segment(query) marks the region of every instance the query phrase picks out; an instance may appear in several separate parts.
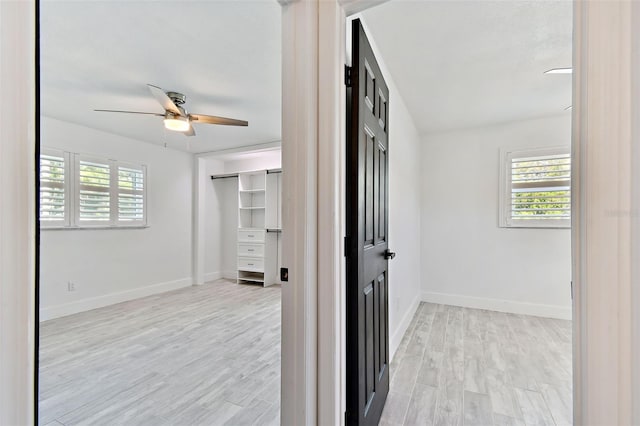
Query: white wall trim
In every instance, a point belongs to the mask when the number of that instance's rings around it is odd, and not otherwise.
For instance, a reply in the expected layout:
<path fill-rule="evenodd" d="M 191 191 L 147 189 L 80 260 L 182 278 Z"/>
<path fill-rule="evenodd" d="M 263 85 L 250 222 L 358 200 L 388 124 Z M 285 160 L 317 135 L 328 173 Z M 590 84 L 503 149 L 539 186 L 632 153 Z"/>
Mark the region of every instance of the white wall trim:
<path fill-rule="evenodd" d="M 318 228 L 326 230 L 318 235 L 318 371 L 323 373 L 318 375 L 318 425 L 338 425 L 344 421 L 345 393 L 345 357 L 344 338 L 346 329 L 344 316 L 345 302 L 345 266 L 343 254 L 344 218 L 344 173 L 346 137 L 345 125 L 346 119 L 346 88 L 344 84 L 345 42 L 345 15 L 337 1 L 319 1 L 319 39 L 323 41 L 319 47 L 319 86 L 324 88 L 318 92 L 318 127 L 319 131 L 318 162 Z"/>
<path fill-rule="evenodd" d="M 393 361 L 396 352 L 406 332 L 422 301 L 420 297 L 416 297 L 409 308 L 406 312 L 397 328 L 394 333 L 390 338 L 390 343 L 389 348 L 391 361 Z"/>
<path fill-rule="evenodd" d="M 318 151 L 318 100 L 319 0 L 299 0 L 282 5 L 282 210 L 283 237 L 282 266 L 289 269 L 289 281 L 282 284 L 281 425 L 317 425 L 318 333 L 317 279 L 318 275 Z"/>
<path fill-rule="evenodd" d="M 639 354 L 633 352 L 633 311 L 638 309 L 633 298 L 634 279 L 632 265 L 638 261 L 633 258 L 632 230 L 638 225 L 640 215 L 630 209 L 637 201 L 631 171 L 640 165 L 632 154 L 634 145 L 639 143 L 633 129 L 638 119 L 638 104 L 631 99 L 638 75 L 637 51 L 633 52 L 634 40 L 638 35 L 640 14 L 633 13 L 632 2 L 615 0 L 603 2 L 581 0 L 574 3 L 574 54 L 573 69 L 574 83 L 573 118 L 572 231 L 574 302 L 574 424 L 633 424 L 634 400 L 632 378 Z"/>
<path fill-rule="evenodd" d="M 568 320 L 572 320 L 572 311 L 571 307 L 528 303 L 501 299 L 486 298 L 455 294 L 450 294 L 431 292 L 422 292 L 422 301 L 432 303 L 487 310 L 524 315 L 528 315 L 547 318 L 554 318 Z"/>
<path fill-rule="evenodd" d="M 0 378 L 0 425 L 34 425 L 34 389 L 36 312 L 35 305 L 35 234 L 35 151 L 36 143 L 35 43 L 35 1 L 0 1 L 0 96 L 3 101 L 0 105 Z"/>
<path fill-rule="evenodd" d="M 204 157 L 193 156 L 193 162 L 192 195 L 193 195 L 192 208 L 192 217 L 193 221 L 192 228 L 192 268 L 193 284 L 200 285 L 205 282 L 205 245 L 206 239 L 204 230 L 206 225 L 206 189 L 205 182 L 209 182 L 206 173 L 206 161 Z"/>
<path fill-rule="evenodd" d="M 636 218 L 631 225 L 631 259 L 640 259 L 640 221 L 638 217 L 640 213 L 640 121 L 636 118 L 632 124 L 631 187 L 631 210 Z M 631 97 L 632 103 L 631 107 L 637 117 L 640 110 L 640 24 L 640 2 L 633 2 L 632 7 L 632 65 L 632 93 Z M 640 262 L 636 261 L 632 263 L 631 277 L 632 307 L 632 341 L 631 345 L 632 357 L 637 360 L 640 354 Z M 640 424 L 640 363 L 635 361 L 632 365 L 632 388 L 633 424 Z"/>
<path fill-rule="evenodd" d="M 205 273 L 204 278 L 205 283 L 217 280 L 223 278 L 223 273 L 219 271 L 215 272 L 211 272 Z"/>
<path fill-rule="evenodd" d="M 155 284 L 124 291 L 80 300 L 64 304 L 44 308 L 40 310 L 40 322 L 45 321 L 111 305 L 119 303 L 133 300 L 161 293 L 188 287 L 192 285 L 192 277 Z"/>

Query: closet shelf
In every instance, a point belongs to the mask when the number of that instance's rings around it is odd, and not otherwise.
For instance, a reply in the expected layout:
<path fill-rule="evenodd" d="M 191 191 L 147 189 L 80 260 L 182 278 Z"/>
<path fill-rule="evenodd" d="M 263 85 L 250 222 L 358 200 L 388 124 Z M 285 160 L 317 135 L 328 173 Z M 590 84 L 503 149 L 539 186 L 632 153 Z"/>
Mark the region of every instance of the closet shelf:
<path fill-rule="evenodd" d="M 255 278 L 243 277 L 238 277 L 238 280 L 241 281 L 248 281 L 258 283 L 264 283 L 264 279 Z"/>
<path fill-rule="evenodd" d="M 237 282 L 241 283 L 268 286 L 278 283 L 279 253 L 280 249 L 279 234 L 270 233 L 267 229 L 277 229 L 281 227 L 279 219 L 280 211 L 280 175 L 267 175 L 265 170 L 249 172 L 241 172 L 238 176 L 238 224 L 236 253 L 237 257 Z"/>

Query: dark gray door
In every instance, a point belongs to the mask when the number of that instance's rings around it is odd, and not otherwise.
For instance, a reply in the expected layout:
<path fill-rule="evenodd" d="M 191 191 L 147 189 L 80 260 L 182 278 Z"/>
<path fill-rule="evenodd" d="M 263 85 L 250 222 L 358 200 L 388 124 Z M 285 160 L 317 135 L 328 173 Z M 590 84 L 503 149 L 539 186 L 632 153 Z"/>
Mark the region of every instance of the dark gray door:
<path fill-rule="evenodd" d="M 388 123 L 389 93 L 375 57 L 359 20 L 354 20 L 352 30 L 352 68 L 348 70 L 347 87 L 347 100 L 346 211 L 347 229 L 346 252 L 347 256 L 346 333 L 347 425 L 377 425 L 381 415 L 389 388 L 388 297 L 388 259 L 394 255 L 388 251 L 388 160 L 389 152 Z"/>

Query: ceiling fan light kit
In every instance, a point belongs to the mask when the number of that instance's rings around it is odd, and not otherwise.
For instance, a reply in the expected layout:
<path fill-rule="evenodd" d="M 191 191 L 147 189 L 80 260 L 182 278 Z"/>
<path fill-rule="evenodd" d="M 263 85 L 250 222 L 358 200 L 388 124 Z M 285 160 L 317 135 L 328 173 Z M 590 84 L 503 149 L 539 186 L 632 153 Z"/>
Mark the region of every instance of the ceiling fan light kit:
<path fill-rule="evenodd" d="M 166 129 L 181 132 L 186 136 L 194 136 L 195 132 L 191 122 L 206 124 L 238 126 L 249 126 L 247 121 L 215 116 L 200 114 L 189 114 L 182 106 L 186 101 L 186 96 L 181 93 L 170 91 L 166 91 L 159 87 L 147 83 L 147 86 L 154 97 L 165 110 L 165 114 L 155 113 L 129 111 L 96 109 L 97 112 L 109 112 L 135 114 L 152 115 L 164 117 L 164 125 Z"/>
<path fill-rule="evenodd" d="M 178 116 L 174 116 L 167 113 L 164 119 L 164 124 L 165 128 L 169 130 L 183 132 L 187 131 L 190 127 L 189 119 L 186 117 Z"/>

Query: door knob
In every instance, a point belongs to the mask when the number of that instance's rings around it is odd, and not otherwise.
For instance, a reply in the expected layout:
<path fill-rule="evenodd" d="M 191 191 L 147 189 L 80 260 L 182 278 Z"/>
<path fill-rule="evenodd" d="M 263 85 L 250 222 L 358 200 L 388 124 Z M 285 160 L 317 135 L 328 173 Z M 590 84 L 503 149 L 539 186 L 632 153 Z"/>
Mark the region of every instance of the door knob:
<path fill-rule="evenodd" d="M 396 254 L 396 253 L 391 251 L 388 249 L 386 249 L 384 253 L 384 258 L 388 260 L 389 259 L 391 259 L 395 258 Z"/>

